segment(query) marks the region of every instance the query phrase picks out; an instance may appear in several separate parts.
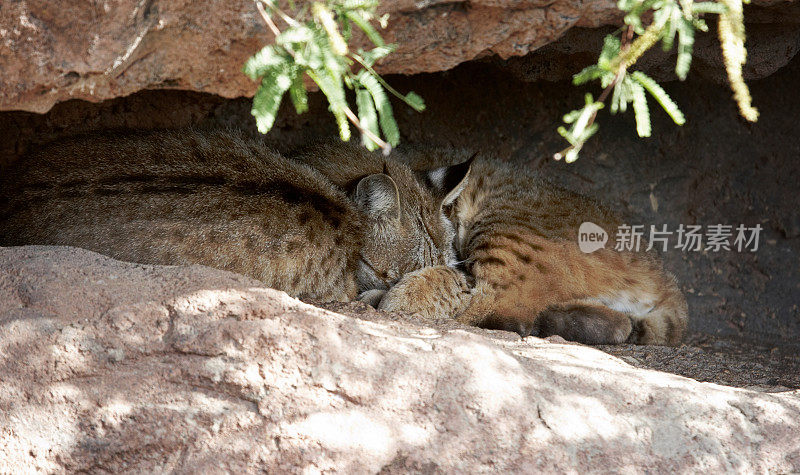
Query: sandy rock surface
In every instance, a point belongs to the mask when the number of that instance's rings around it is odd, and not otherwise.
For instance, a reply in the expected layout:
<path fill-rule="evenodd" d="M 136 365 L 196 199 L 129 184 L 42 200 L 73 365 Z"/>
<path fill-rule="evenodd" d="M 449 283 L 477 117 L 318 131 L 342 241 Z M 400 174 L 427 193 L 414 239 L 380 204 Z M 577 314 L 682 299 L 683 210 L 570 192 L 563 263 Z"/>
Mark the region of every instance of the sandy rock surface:
<path fill-rule="evenodd" d="M 273 39 L 250 0 L 225 1 L 171 0 L 96 2 L 69 0 L 55 2 L 36 0 L 21 2 L 5 2 L 0 12 L 0 110 L 48 111 L 55 103 L 73 98 L 96 101 L 129 95 L 144 89 L 178 89 L 207 92 L 227 97 L 252 96 L 257 86 L 240 72 L 245 60 Z M 449 70 L 462 62 L 492 56 L 504 59 L 523 56 L 553 42 L 574 27 L 592 28 L 619 23 L 621 16 L 612 0 L 474 0 L 470 2 L 383 0 L 380 12 L 391 16 L 384 38 L 401 46 L 377 68 L 383 73 L 409 74 Z M 787 63 L 800 47 L 800 11 L 794 2 L 755 0 L 746 17 L 753 26 L 746 77 L 764 77 Z M 578 31 L 542 56 L 511 65 L 516 74 L 527 79 L 568 78 L 586 64 L 587 57 L 595 59 L 604 33 L 596 34 Z M 710 41 L 700 38 L 695 48 L 700 64 L 712 65 L 717 77 L 721 66 L 716 40 L 709 34 Z M 669 59 L 663 55 L 649 61 L 648 70 L 654 70 Z M 576 64 L 574 55 L 584 54 Z"/>
<path fill-rule="evenodd" d="M 367 320 L 332 312 L 297 301 L 241 276 L 202 267 L 161 267 L 122 263 L 87 251 L 57 247 L 0 248 L 0 472 L 33 469 L 47 471 L 107 470 L 112 471 L 315 471 L 335 469 L 348 472 L 464 471 L 677 471 L 794 472 L 800 470 L 800 392 L 771 394 L 727 387 L 636 367 L 589 347 L 458 327 L 451 322 L 425 322 L 374 314 Z"/>

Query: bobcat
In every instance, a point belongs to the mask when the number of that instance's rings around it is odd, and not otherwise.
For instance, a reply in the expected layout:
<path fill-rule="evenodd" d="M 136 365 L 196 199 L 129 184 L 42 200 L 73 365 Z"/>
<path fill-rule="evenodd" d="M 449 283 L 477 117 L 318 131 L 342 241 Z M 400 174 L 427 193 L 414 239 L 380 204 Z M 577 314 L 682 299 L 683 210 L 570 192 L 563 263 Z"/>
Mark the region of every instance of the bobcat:
<path fill-rule="evenodd" d="M 479 158 L 472 165 L 471 177 L 463 191 L 447 210 L 456 228 L 456 249 L 466 265 L 467 275 L 454 269 L 439 266 L 415 271 L 404 276 L 380 301 L 379 309 L 453 317 L 462 323 L 541 336 L 559 335 L 566 339 L 591 344 L 679 344 L 687 326 L 687 304 L 673 276 L 664 270 L 658 258 L 651 253 L 616 252 L 606 248 L 587 255 L 580 251 L 577 242 L 578 228 L 583 221 L 590 221 L 608 230 L 616 230 L 620 220 L 594 200 L 555 186 L 522 167 L 509 165 L 496 160 Z M 417 149 L 406 152 L 405 162 L 419 171 L 423 164 L 464 161 L 457 152 L 442 149 L 426 150 Z M 435 175 L 428 174 L 428 184 L 436 191 L 442 184 Z"/>
<path fill-rule="evenodd" d="M 427 266 L 446 265 L 454 261 L 452 225 L 437 218 L 444 203 L 416 180 L 416 175 L 404 164 L 371 156 L 381 164 L 352 178 L 352 186 L 346 190 L 309 165 L 283 157 L 240 132 L 229 130 L 179 130 L 89 135 L 54 143 L 19 161 L 6 175 L 0 193 L 0 245 L 49 244 L 83 247 L 118 259 L 140 263 L 181 265 L 200 264 L 245 274 L 296 297 L 320 300 L 349 300 L 371 289 L 386 289 L 405 273 Z"/>

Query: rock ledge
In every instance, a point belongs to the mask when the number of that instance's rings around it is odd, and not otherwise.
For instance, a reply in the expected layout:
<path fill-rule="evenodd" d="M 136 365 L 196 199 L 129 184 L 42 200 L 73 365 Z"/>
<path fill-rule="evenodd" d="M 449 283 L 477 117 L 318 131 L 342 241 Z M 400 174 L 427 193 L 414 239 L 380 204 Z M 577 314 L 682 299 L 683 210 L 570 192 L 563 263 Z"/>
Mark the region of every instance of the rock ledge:
<path fill-rule="evenodd" d="M 162 267 L 122 263 L 78 248 L 36 247 L 0 248 L 0 462 L 0 472 L 41 471 L 283 471 L 502 471 L 678 471 L 795 472 L 800 470 L 800 392 L 767 394 L 694 381 L 683 377 L 636 368 L 595 349 L 529 338 L 521 341 L 502 333 L 460 328 L 448 322 L 411 322 L 389 318 L 366 321 L 307 305 L 244 277 L 203 267 Z"/>

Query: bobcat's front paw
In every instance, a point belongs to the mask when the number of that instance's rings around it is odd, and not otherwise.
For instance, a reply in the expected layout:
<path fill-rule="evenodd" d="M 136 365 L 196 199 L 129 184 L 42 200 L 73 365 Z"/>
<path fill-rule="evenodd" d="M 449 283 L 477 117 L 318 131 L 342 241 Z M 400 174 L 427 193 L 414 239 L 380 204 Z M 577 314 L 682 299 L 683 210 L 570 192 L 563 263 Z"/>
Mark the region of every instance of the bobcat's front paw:
<path fill-rule="evenodd" d="M 372 289 L 363 292 L 358 296 L 358 300 L 367 304 L 377 309 L 381 301 L 384 297 L 387 291 L 379 289 Z"/>
<path fill-rule="evenodd" d="M 400 312 L 420 315 L 425 318 L 453 318 L 463 311 L 467 306 L 471 297 L 470 290 L 465 275 L 461 272 L 446 266 L 435 266 L 421 269 L 406 275 L 384 295 L 378 307 L 380 310 Z"/>

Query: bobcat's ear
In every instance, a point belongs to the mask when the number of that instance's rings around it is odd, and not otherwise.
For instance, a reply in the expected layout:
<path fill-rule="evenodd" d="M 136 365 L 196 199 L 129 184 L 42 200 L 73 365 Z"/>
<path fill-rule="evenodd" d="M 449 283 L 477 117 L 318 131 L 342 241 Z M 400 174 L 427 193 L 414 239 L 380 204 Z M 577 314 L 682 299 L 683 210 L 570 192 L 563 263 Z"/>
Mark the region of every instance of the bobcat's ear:
<path fill-rule="evenodd" d="M 361 179 L 357 185 L 355 195 L 355 201 L 358 207 L 370 217 L 375 218 L 388 219 L 386 218 L 397 219 L 400 217 L 400 200 L 398 187 L 392 178 L 385 174 L 372 174 Z"/>
<path fill-rule="evenodd" d="M 442 206 L 446 206 L 451 204 L 456 200 L 467 184 L 472 164 L 477 154 L 476 152 L 467 160 L 459 164 L 435 169 L 427 172 L 426 181 L 429 186 L 433 189 L 435 194 L 442 197 Z"/>

